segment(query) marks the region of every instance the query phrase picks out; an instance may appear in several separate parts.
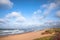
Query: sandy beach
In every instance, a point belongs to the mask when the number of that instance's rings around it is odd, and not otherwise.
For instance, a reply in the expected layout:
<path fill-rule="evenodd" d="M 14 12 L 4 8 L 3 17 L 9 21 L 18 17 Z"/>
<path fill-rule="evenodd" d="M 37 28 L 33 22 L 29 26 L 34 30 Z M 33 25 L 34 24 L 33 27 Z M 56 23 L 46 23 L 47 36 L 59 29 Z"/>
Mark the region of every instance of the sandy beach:
<path fill-rule="evenodd" d="M 0 40 L 33 40 L 33 39 L 42 37 L 47 36 L 51 36 L 51 34 L 41 35 L 41 33 L 42 33 L 46 30 L 41 30 L 43 31 L 38 31 L 26 33 L 22 34 L 12 35 L 0 37 Z"/>

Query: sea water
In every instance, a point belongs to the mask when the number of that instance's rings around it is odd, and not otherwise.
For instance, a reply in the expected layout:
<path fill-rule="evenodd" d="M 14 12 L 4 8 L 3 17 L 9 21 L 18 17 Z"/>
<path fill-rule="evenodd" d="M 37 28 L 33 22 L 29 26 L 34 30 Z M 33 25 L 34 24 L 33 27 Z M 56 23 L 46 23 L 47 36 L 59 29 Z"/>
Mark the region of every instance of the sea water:
<path fill-rule="evenodd" d="M 0 36 L 7 35 L 15 34 L 19 34 L 24 33 L 24 30 L 0 30 Z"/>

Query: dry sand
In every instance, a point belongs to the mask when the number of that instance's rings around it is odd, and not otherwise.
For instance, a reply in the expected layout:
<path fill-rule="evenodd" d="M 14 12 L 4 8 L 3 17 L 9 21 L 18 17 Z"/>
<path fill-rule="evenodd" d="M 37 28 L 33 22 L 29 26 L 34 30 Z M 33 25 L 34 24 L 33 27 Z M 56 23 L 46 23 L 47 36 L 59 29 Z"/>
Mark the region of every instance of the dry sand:
<path fill-rule="evenodd" d="M 0 40 L 33 40 L 33 39 L 42 37 L 47 36 L 51 36 L 51 34 L 47 34 L 43 35 L 40 34 L 46 30 L 44 30 L 42 31 L 31 32 L 23 34 L 12 35 L 8 36 L 0 37 Z"/>

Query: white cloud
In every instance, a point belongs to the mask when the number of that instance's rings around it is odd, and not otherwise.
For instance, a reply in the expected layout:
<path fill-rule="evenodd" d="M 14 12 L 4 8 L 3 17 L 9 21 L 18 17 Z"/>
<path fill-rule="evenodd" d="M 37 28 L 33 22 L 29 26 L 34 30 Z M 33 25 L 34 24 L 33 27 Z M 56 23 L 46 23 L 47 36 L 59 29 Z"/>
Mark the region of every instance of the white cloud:
<path fill-rule="evenodd" d="M 57 6 L 55 3 L 51 3 L 47 5 L 49 6 L 46 7 L 46 11 L 45 9 L 43 13 L 45 17 L 46 16 L 50 13 L 51 13 L 51 11 L 55 9 Z"/>
<path fill-rule="evenodd" d="M 3 8 L 12 8 L 13 4 L 10 0 L 0 0 L 0 7 Z"/>
<path fill-rule="evenodd" d="M 47 23 L 48 27 L 55 28 L 60 28 L 60 20 L 54 20 L 56 21 L 52 20 L 48 20 L 45 22 L 45 26 Z"/>
<path fill-rule="evenodd" d="M 44 4 L 40 7 L 45 8 L 49 7 L 48 6 L 47 4 Z"/>
<path fill-rule="evenodd" d="M 57 8 L 57 4 L 55 3 L 48 3 L 50 4 L 45 4 L 41 5 L 40 9 L 41 8 L 44 10 L 38 9 L 38 10 L 34 12 L 33 16 L 36 20 L 37 19 L 41 20 L 47 17 L 51 12 Z"/>
<path fill-rule="evenodd" d="M 33 24 L 36 23 L 35 25 L 39 24 L 39 25 L 44 23 L 41 23 L 41 22 L 46 20 L 47 21 L 45 18 L 49 16 L 47 15 L 50 15 L 52 12 L 53 11 L 55 10 L 60 6 L 56 4 L 58 3 L 53 2 L 52 3 L 46 4 L 41 5 L 39 9 L 33 12 L 32 18 L 30 18 L 34 21 L 30 23 L 32 24 L 33 22 Z M 50 20 L 46 23 L 50 23 L 54 21 Z M 40 8 L 41 8 L 41 9 L 40 10 Z"/>
<path fill-rule="evenodd" d="M 6 20 L 2 19 L 0 19 L 0 28 L 8 28 L 8 26 Z"/>
<path fill-rule="evenodd" d="M 48 15 L 50 15 L 52 11 L 59 7 L 55 2 L 49 3 L 49 4 L 43 4 L 43 5 L 41 5 L 41 7 L 39 8 L 38 10 L 34 11 L 32 18 L 34 20 L 35 23 L 38 23 L 34 25 L 37 25 L 39 23 L 39 26 L 40 24 L 44 24 L 45 23 L 45 21 L 48 21 L 48 22 L 46 22 L 47 23 L 49 24 L 53 22 L 53 20 L 47 20 L 45 18 L 48 17 Z M 40 9 L 40 8 L 42 8 Z M 41 10 L 41 9 L 43 9 Z M 39 11 L 38 11 L 39 10 Z M 54 24 L 54 23 L 53 24 Z"/>
<path fill-rule="evenodd" d="M 33 19 L 37 19 L 42 18 L 40 14 L 43 12 L 39 9 L 40 10 L 35 11 L 32 16 Z"/>
<path fill-rule="evenodd" d="M 31 19 L 33 18 L 26 19 L 23 15 L 22 16 L 20 12 L 10 12 L 12 13 L 8 13 L 3 19 L 4 20 L 6 21 L 4 21 L 6 26 L 2 26 L 5 28 L 5 27 L 8 28 L 22 28 L 20 27 L 25 28 L 27 27 L 28 29 L 30 25 L 31 27 L 38 26 L 40 26 L 41 25 L 39 21 L 37 22 L 38 21 Z M 5 24 L 1 24 L 1 26 L 3 25 Z M 32 25 L 33 25 L 34 26 L 32 26 Z"/>
<path fill-rule="evenodd" d="M 10 12 L 12 13 L 8 13 L 4 18 L 0 19 L 0 25 L 1 27 L 0 28 L 22 28 L 20 27 L 25 28 L 27 27 L 28 29 L 30 25 L 32 28 L 32 24 L 34 26 L 40 26 L 41 25 L 39 21 L 35 20 L 31 19 L 33 18 L 26 19 L 22 14 L 21 16 L 21 12 Z M 5 23 L 5 24 L 4 25 L 4 23 Z"/>
<path fill-rule="evenodd" d="M 5 18 L 9 19 L 8 20 L 12 19 L 16 21 L 17 21 L 17 20 L 21 22 L 26 20 L 21 14 L 20 12 L 13 12 L 8 14 L 7 14 Z"/>
<path fill-rule="evenodd" d="M 55 2 L 59 7 L 60 5 L 60 0 L 55 0 Z"/>
<path fill-rule="evenodd" d="M 49 23 L 47 24 L 54 22 L 53 20 L 47 20 L 46 23 Z"/>
<path fill-rule="evenodd" d="M 0 24 L 4 24 L 5 22 L 5 20 L 1 19 L 0 20 Z"/>
<path fill-rule="evenodd" d="M 34 13 L 36 16 L 37 12 L 39 15 L 41 12 L 40 8 L 39 10 L 35 11 Z"/>
<path fill-rule="evenodd" d="M 6 28 L 17 28 L 23 25 L 26 19 L 26 18 L 22 16 L 20 12 L 12 12 L 8 14 L 4 18 L 0 19 L 0 25 L 2 27 L 3 26 L 5 28 L 6 27 Z M 4 25 L 4 26 L 3 25 Z M 25 26 L 25 25 L 24 25 Z"/>
<path fill-rule="evenodd" d="M 56 14 L 59 18 L 60 17 L 60 10 L 56 12 Z"/>

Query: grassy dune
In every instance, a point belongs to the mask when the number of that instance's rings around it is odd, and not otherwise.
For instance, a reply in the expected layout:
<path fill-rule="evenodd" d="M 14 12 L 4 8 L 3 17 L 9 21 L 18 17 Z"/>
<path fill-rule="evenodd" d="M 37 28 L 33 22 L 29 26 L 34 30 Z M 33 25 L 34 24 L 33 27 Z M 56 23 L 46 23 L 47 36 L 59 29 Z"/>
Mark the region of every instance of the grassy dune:
<path fill-rule="evenodd" d="M 35 40 L 53 40 L 53 36 L 49 36 L 45 37 L 34 39 Z"/>
<path fill-rule="evenodd" d="M 33 39 L 36 40 L 60 40 L 60 28 L 54 28 L 52 29 L 47 30 L 43 33 L 41 34 L 43 35 L 48 34 L 46 33 L 50 34 L 54 33 L 54 35 L 45 37 Z"/>

